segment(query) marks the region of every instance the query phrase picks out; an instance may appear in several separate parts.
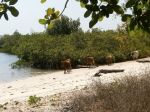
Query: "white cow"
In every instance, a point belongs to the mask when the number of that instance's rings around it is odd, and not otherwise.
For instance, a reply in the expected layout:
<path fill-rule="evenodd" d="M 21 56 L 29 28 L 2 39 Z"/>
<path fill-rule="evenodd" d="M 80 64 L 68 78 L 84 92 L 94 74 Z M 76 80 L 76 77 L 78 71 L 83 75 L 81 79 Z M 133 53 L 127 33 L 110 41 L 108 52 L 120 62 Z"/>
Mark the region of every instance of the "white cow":
<path fill-rule="evenodd" d="M 132 51 L 131 53 L 131 57 L 134 61 L 135 60 L 139 58 L 139 51 L 137 49 L 136 51 Z"/>

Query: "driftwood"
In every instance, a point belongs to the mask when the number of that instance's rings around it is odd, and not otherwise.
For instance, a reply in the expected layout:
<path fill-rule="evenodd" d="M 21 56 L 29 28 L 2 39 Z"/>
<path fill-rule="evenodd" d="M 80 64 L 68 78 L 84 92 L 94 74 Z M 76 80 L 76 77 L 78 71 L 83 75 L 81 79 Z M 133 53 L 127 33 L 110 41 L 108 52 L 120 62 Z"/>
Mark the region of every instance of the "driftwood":
<path fill-rule="evenodd" d="M 90 68 L 88 66 L 84 65 L 77 65 L 77 68 Z"/>
<path fill-rule="evenodd" d="M 101 76 L 101 73 L 108 74 L 106 73 L 111 73 L 124 72 L 124 69 L 109 69 L 111 70 L 106 69 L 103 69 L 99 70 L 96 74 L 95 72 L 94 76 Z"/>
<path fill-rule="evenodd" d="M 85 65 L 77 65 L 77 68 L 89 68 L 89 66 Z M 97 66 L 93 65 L 90 67 L 93 68 Z"/>
<path fill-rule="evenodd" d="M 150 60 L 137 60 L 137 62 L 142 63 L 150 63 Z"/>

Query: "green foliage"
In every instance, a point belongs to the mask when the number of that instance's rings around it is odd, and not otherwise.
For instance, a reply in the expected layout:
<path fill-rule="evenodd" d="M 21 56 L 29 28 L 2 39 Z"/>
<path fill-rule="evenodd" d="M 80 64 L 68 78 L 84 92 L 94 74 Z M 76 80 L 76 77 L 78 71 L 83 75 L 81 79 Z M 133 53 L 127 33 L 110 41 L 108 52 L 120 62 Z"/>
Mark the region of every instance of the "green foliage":
<path fill-rule="evenodd" d="M 4 1 L 9 1 L 9 5 L 14 5 L 19 1 L 17 0 L 6 0 Z"/>
<path fill-rule="evenodd" d="M 14 46 L 18 46 L 19 43 L 18 43 L 18 41 L 21 35 L 17 34 L 17 32 L 16 33 L 14 32 L 14 34 L 13 35 L 5 35 L 0 39 L 0 47 L 1 48 L 0 51 L 2 51 L 7 53 L 11 53 L 14 54 L 13 49 Z M 16 34 L 16 35 L 15 35 Z"/>
<path fill-rule="evenodd" d="M 86 9 L 86 11 L 84 15 L 86 18 L 91 16 L 91 20 L 89 23 L 89 27 L 92 28 L 98 21 L 102 21 L 105 16 L 106 18 L 110 17 L 110 15 L 115 13 L 121 16 L 122 17 L 122 21 L 127 23 L 128 30 L 131 31 L 137 28 L 140 29 L 141 29 L 147 32 L 150 32 L 150 5 L 149 0 L 128 0 L 122 5 L 121 5 L 118 3 L 122 1 L 120 0 L 75 0 L 81 3 L 80 4 L 81 7 Z M 41 24 L 46 24 L 50 25 L 51 21 L 58 18 L 63 12 L 65 10 L 63 10 L 61 14 L 57 16 L 53 16 L 52 13 L 51 8 L 46 12 L 50 12 L 46 15 L 46 21 L 48 22 L 45 22 L 41 20 L 40 21 Z M 132 13 L 130 15 L 127 11 L 128 9 L 131 10 Z M 65 9 L 67 4 L 69 0 L 67 0 L 64 8 Z M 47 0 L 41 0 L 41 3 L 43 3 Z M 48 16 L 51 16 L 49 19 Z"/>
<path fill-rule="evenodd" d="M 34 96 L 29 96 L 28 103 L 29 105 L 33 105 L 36 104 L 41 100 L 39 96 L 38 98 L 35 94 Z"/>
<path fill-rule="evenodd" d="M 92 11 L 87 10 L 84 15 L 85 18 L 89 17 L 91 15 Z"/>
<path fill-rule="evenodd" d="M 26 62 L 28 61 L 22 60 L 18 60 L 18 61 L 11 64 L 11 68 L 14 68 L 12 69 L 17 68 L 30 67 L 30 63 Z"/>
<path fill-rule="evenodd" d="M 40 18 L 39 23 L 44 25 L 48 22 L 44 19 L 41 19 Z"/>
<path fill-rule="evenodd" d="M 53 28 L 48 29 L 50 28 L 47 28 L 47 33 L 50 35 L 61 35 L 70 34 L 74 32 L 77 32 L 79 29 L 80 23 L 79 19 L 75 20 L 73 20 L 70 18 L 66 16 L 62 16 L 61 19 L 58 19 L 52 22 L 54 23 L 51 23 L 52 27 Z"/>
<path fill-rule="evenodd" d="M 102 20 L 102 18 L 106 17 L 107 19 L 110 15 L 111 14 L 115 13 L 121 16 L 122 17 L 122 21 L 127 23 L 128 29 L 131 31 L 135 29 L 136 28 L 138 28 L 148 32 L 150 32 L 150 5 L 149 0 L 127 0 L 127 2 L 123 5 L 119 5 L 119 0 L 77 0 L 80 1 L 81 7 L 85 8 L 86 10 L 84 17 L 89 17 L 91 14 L 91 21 L 89 23 L 89 27 L 91 28 L 99 21 L 97 20 Z M 132 13 L 130 15 L 127 11 L 127 9 L 130 9 Z M 121 0 L 120 1 L 121 3 Z"/>
<path fill-rule="evenodd" d="M 17 17 L 19 14 L 18 10 L 14 7 L 10 6 L 12 7 L 9 7 L 8 9 L 14 17 Z"/>
<path fill-rule="evenodd" d="M 91 14 L 91 21 L 89 23 L 89 27 L 91 28 L 99 21 L 97 20 L 102 20 L 102 18 L 106 17 L 108 18 L 110 14 L 112 14 L 114 12 L 118 13 L 116 14 L 121 14 L 121 16 L 124 12 L 123 8 L 119 5 L 116 4 L 118 4 L 118 0 L 99 0 L 101 1 L 95 0 L 80 0 L 80 3 L 84 4 L 85 7 L 87 11 L 85 12 L 84 17 L 89 17 Z"/>
<path fill-rule="evenodd" d="M 41 0 L 41 3 L 45 3 L 47 1 L 45 0 Z"/>
<path fill-rule="evenodd" d="M 2 0 L 0 4 L 0 20 L 3 15 L 5 19 L 8 20 L 9 18 L 8 17 L 8 13 L 7 15 L 8 12 L 6 11 L 10 11 L 13 16 L 16 17 L 19 15 L 19 11 L 12 5 L 14 5 L 19 1 L 17 0 Z"/>
<path fill-rule="evenodd" d="M 115 62 L 125 61 L 126 60 L 130 60 L 130 55 L 129 57 L 130 52 L 136 50 L 140 50 L 140 57 L 145 57 L 150 56 L 150 39 L 149 35 L 138 30 L 131 32 L 130 32 L 129 36 L 125 31 L 124 33 L 124 28 L 120 28 L 117 32 L 115 31 L 101 31 L 98 29 L 93 29 L 92 32 L 85 32 L 85 33 L 81 31 L 76 32 L 69 35 L 60 35 L 54 36 L 43 33 L 28 35 L 20 35 L 16 32 L 15 31 L 13 35 L 7 35 L 3 36 L 0 40 L 0 47 L 1 45 L 0 51 L 2 51 L 15 54 L 19 57 L 19 59 L 29 63 L 28 64 L 29 66 L 39 68 L 43 68 L 60 69 L 61 67 L 61 62 L 65 57 L 67 58 L 71 58 L 72 62 L 72 66 L 75 67 L 79 64 L 84 64 L 84 61 L 85 57 L 89 55 L 94 57 L 97 64 L 102 64 L 106 63 L 105 57 L 109 54 L 113 55 L 115 59 Z M 21 61 L 17 63 L 21 64 Z"/>
<path fill-rule="evenodd" d="M 55 11 L 55 8 L 49 8 L 46 10 L 46 14 L 43 19 L 39 19 L 39 23 L 43 25 L 48 25 L 49 30 L 51 27 L 51 22 L 54 20 L 59 18 L 60 16 L 60 12 L 59 11 Z M 44 2 L 43 0 L 42 2 Z"/>
<path fill-rule="evenodd" d="M 81 7 L 86 9 L 86 11 L 84 15 L 86 18 L 91 16 L 91 20 L 89 23 L 89 27 L 92 28 L 98 21 L 102 21 L 106 16 L 106 18 L 110 17 L 110 15 L 115 13 L 121 16 L 122 17 L 122 21 L 127 23 L 128 29 L 130 31 L 131 31 L 137 28 L 145 31 L 150 33 L 150 4 L 149 0 L 128 0 L 122 5 L 121 5 L 118 3 L 122 1 L 120 0 L 75 0 L 79 2 L 80 2 Z M 68 4 L 69 0 L 66 0 L 66 2 L 64 8 L 61 13 L 57 10 L 56 12 L 55 8 L 48 8 L 44 17 L 45 18 L 40 19 L 39 22 L 41 24 L 47 26 L 47 28 L 51 29 L 53 26 L 51 23 L 55 20 L 59 18 L 63 13 Z M 19 13 L 17 9 L 11 5 L 15 5 L 18 1 L 19 0 L 2 0 L 0 4 L 0 20 L 3 15 L 6 20 L 10 19 L 8 17 L 7 11 L 10 11 L 13 16 L 16 17 L 17 17 Z M 132 13 L 130 14 L 128 13 L 127 9 L 131 10 Z M 44 3 L 48 0 L 41 0 L 41 3 Z"/>

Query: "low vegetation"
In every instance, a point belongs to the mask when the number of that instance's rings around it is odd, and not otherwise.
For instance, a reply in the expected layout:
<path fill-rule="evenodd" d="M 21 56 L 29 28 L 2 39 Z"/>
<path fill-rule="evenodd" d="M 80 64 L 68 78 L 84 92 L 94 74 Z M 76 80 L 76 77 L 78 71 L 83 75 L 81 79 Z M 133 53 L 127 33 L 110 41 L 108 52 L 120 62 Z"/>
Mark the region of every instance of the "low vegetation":
<path fill-rule="evenodd" d="M 29 96 L 28 103 L 30 105 L 35 105 L 41 100 L 39 96 L 38 98 L 35 94 L 34 96 Z"/>
<path fill-rule="evenodd" d="M 91 87 L 93 88 L 90 88 L 92 92 L 84 92 L 74 97 L 74 98 L 69 104 L 69 105 L 64 106 L 63 111 L 62 109 L 63 112 L 67 111 L 72 112 L 114 112 L 149 112 L 150 108 L 150 84 L 150 72 L 145 72 L 147 73 L 139 74 L 143 77 L 131 76 L 125 77 L 122 79 L 115 80 L 114 82 L 107 84 L 103 84 L 99 82 L 95 82 L 94 86 Z"/>

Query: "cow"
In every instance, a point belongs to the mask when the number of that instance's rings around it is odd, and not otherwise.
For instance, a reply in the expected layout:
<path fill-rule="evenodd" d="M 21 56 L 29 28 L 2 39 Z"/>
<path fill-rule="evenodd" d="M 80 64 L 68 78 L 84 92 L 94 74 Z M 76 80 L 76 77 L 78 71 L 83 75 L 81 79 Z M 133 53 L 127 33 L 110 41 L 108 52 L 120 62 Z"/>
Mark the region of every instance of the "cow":
<path fill-rule="evenodd" d="M 109 66 L 110 65 L 114 62 L 114 58 L 113 58 L 112 54 L 108 54 L 105 58 L 106 58 L 106 62 Z"/>
<path fill-rule="evenodd" d="M 130 54 L 130 55 L 133 61 L 134 60 L 135 60 L 139 58 L 139 51 L 137 49 L 136 51 L 132 51 Z"/>
<path fill-rule="evenodd" d="M 95 62 L 94 57 L 90 56 L 87 56 L 85 59 L 85 63 L 90 69 L 90 67 L 95 65 Z"/>
<path fill-rule="evenodd" d="M 71 59 L 66 59 L 60 62 L 62 63 L 64 70 L 64 74 L 69 73 L 70 73 L 72 68 L 71 65 Z"/>

